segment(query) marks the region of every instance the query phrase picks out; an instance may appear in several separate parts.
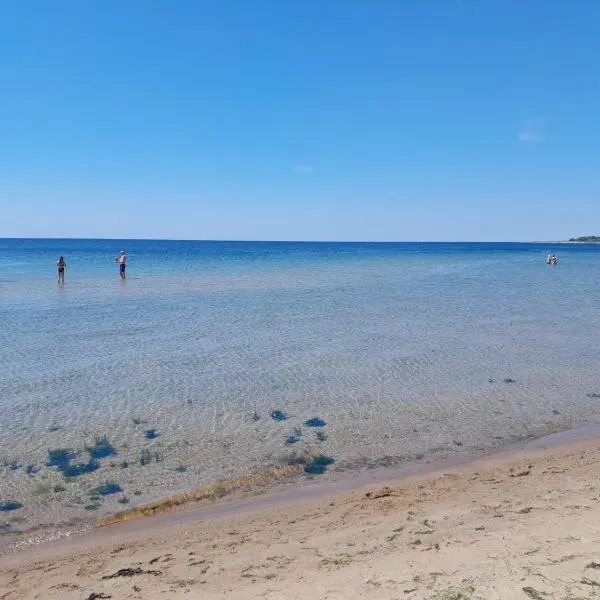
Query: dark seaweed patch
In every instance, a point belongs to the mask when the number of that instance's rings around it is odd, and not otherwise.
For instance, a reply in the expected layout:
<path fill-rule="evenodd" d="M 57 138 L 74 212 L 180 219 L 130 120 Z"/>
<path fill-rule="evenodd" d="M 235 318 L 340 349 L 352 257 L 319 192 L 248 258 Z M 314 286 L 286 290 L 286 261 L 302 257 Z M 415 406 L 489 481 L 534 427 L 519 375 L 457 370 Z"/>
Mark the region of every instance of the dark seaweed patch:
<path fill-rule="evenodd" d="M 504 377 L 503 382 L 507 384 L 516 383 L 516 380 L 515 380 L 511 378 L 505 378 Z"/>
<path fill-rule="evenodd" d="M 66 478 L 73 478 L 88 473 L 96 471 L 99 467 L 99 463 L 95 460 L 91 459 L 86 463 L 79 463 L 73 464 L 71 461 L 75 459 L 77 455 L 72 450 L 63 448 L 60 448 L 52 450 L 48 450 L 48 459 L 47 466 L 51 467 L 55 466 Z"/>
<path fill-rule="evenodd" d="M 315 417 L 310 419 L 305 422 L 305 426 L 315 428 L 324 427 L 326 426 L 326 422 L 319 418 Z"/>
<path fill-rule="evenodd" d="M 13 511 L 22 508 L 23 505 L 19 502 L 13 501 L 8 501 L 6 502 L 0 502 L 0 512 L 4 512 Z"/>
<path fill-rule="evenodd" d="M 302 435 L 302 432 L 300 428 L 295 428 L 292 433 L 292 434 L 283 439 L 286 445 L 289 445 L 297 443 L 300 439 Z"/>
<path fill-rule="evenodd" d="M 89 454 L 92 459 L 101 459 L 109 456 L 116 455 L 116 450 L 109 442 L 105 435 L 101 438 L 96 438 L 93 446 L 86 446 L 86 450 Z"/>
<path fill-rule="evenodd" d="M 271 412 L 271 418 L 276 421 L 280 422 L 285 420 L 288 418 L 287 414 L 282 411 L 278 410 L 275 410 Z"/>
<path fill-rule="evenodd" d="M 86 463 L 71 464 L 60 470 L 66 478 L 72 478 L 76 477 L 96 471 L 99 467 L 99 463 L 95 460 L 91 460 Z"/>
<path fill-rule="evenodd" d="M 327 437 L 327 435 L 322 431 L 317 431 L 316 434 L 316 439 L 321 442 L 322 442 L 326 441 Z"/>
<path fill-rule="evenodd" d="M 17 463 L 11 463 L 8 465 L 10 470 L 14 471 L 20 468 L 21 465 Z"/>
<path fill-rule="evenodd" d="M 310 475 L 319 475 L 323 474 L 328 470 L 326 469 L 336 461 L 332 458 L 324 455 L 319 456 L 314 458 L 304 467 L 304 472 Z"/>
<path fill-rule="evenodd" d="M 151 440 L 156 438 L 159 435 L 156 433 L 156 429 L 147 429 L 144 434 L 146 438 L 147 439 Z"/>
<path fill-rule="evenodd" d="M 77 456 L 72 450 L 64 448 L 56 448 L 58 449 L 48 450 L 48 462 L 46 463 L 48 467 L 56 466 L 60 471 L 64 468 L 69 466 L 70 462 Z"/>
<path fill-rule="evenodd" d="M 106 575 L 101 578 L 104 580 L 111 579 L 121 577 L 131 577 L 137 575 L 147 574 L 158 575 L 162 575 L 161 571 L 153 570 L 144 570 L 139 567 L 134 568 L 125 568 L 121 569 L 114 573 L 110 575 Z"/>
<path fill-rule="evenodd" d="M 113 482 L 107 482 L 95 488 L 90 492 L 92 496 L 105 496 L 114 494 L 119 493 L 123 491 L 120 485 Z"/>

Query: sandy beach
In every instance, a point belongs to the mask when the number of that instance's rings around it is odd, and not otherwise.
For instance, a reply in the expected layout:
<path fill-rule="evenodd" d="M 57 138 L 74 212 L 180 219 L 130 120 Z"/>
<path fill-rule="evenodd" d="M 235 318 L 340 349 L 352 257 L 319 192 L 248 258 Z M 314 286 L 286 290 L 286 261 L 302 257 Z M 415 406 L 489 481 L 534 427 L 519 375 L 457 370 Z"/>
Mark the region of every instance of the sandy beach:
<path fill-rule="evenodd" d="M 1 600 L 32 599 L 110 599 L 207 598 L 340 599 L 355 598 L 390 599 L 570 599 L 597 598 L 600 588 L 600 440 L 587 440 L 556 447 L 535 449 L 473 461 L 461 466 L 370 486 L 308 502 L 280 506 L 216 519 L 197 519 L 191 510 L 179 525 L 155 527 L 151 518 L 142 520 L 136 533 L 122 526 L 86 535 L 69 545 L 42 548 L 3 558 L 0 576 Z"/>

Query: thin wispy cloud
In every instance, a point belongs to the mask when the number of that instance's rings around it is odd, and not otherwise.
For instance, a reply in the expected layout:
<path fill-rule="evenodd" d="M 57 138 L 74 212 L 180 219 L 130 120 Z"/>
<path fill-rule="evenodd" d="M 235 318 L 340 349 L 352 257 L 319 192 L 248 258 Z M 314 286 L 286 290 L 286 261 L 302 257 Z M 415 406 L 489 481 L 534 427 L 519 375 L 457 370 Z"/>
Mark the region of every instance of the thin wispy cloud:
<path fill-rule="evenodd" d="M 306 164 L 302 164 L 300 165 L 296 165 L 295 170 L 299 173 L 311 173 L 315 170 L 314 169 L 311 165 Z"/>
<path fill-rule="evenodd" d="M 541 141 L 543 138 L 544 120 L 541 116 L 536 118 L 530 119 L 523 123 L 518 135 L 519 141 L 526 143 L 533 143 Z"/>

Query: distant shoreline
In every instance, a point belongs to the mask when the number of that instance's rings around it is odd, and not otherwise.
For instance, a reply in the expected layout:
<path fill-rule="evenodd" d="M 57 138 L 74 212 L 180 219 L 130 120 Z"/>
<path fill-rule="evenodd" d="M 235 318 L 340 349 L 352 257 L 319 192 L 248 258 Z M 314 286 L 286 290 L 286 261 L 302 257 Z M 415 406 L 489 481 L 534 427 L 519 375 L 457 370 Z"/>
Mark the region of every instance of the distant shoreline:
<path fill-rule="evenodd" d="M 567 244 L 588 245 L 600 245 L 600 242 L 592 241 L 578 241 L 560 240 L 556 241 L 533 241 L 528 243 L 535 244 Z"/>

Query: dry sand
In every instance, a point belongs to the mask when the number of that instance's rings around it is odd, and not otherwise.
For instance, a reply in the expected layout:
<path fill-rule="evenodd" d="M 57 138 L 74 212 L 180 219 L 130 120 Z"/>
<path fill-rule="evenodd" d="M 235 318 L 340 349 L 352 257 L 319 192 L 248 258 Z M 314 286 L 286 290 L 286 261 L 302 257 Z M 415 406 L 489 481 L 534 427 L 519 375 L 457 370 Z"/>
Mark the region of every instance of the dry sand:
<path fill-rule="evenodd" d="M 195 599 L 231 598 L 310 599 L 487 599 L 569 599 L 600 598 L 600 441 L 595 440 L 507 457 L 481 460 L 442 472 L 403 479 L 305 503 L 223 518 L 156 528 L 148 518 L 142 532 L 133 534 L 117 527 L 109 539 L 90 534 L 73 545 L 54 548 L 52 557 L 46 547 L 40 555 L 29 552 L 3 558 L 0 573 L 0 600 L 33 599 L 113 600 L 182 598 Z"/>

